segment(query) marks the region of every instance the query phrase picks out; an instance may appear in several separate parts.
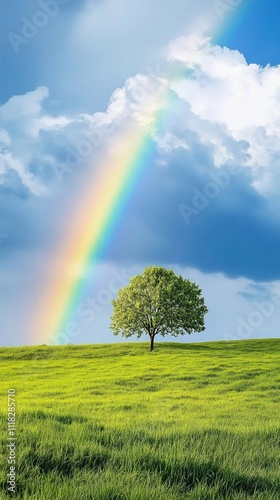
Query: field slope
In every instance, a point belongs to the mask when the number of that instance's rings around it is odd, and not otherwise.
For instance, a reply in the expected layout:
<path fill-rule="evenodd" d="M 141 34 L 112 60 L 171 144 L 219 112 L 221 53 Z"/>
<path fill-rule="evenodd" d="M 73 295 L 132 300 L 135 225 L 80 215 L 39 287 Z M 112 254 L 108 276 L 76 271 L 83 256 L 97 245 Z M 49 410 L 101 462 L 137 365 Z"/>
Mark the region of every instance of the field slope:
<path fill-rule="evenodd" d="M 16 388 L 17 418 L 17 494 L 12 497 L 27 500 L 169 500 L 194 499 L 280 499 L 279 482 L 279 430 L 280 400 L 279 389 L 280 339 L 233 342 L 219 342 L 194 344 L 168 343 L 157 344 L 154 353 L 149 353 L 147 344 L 87 345 L 79 346 L 0 348 L 1 392 L 1 463 L 7 464 L 7 389 Z M 6 499 L 6 467 L 1 471 L 0 498 Z"/>

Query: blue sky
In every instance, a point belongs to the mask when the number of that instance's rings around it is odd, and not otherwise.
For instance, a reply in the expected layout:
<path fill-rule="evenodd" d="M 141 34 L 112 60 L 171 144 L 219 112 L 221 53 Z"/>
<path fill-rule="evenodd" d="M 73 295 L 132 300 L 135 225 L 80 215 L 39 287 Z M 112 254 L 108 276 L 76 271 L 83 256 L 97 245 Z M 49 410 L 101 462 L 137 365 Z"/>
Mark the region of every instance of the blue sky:
<path fill-rule="evenodd" d="M 257 63 L 264 66 L 268 64 L 275 65 L 279 64 L 279 27 L 280 6 L 278 0 L 269 0 L 265 2 L 261 0 L 249 1 L 240 2 L 240 7 L 235 11 L 231 17 L 232 21 L 222 29 L 220 34 L 215 39 L 216 42 L 231 48 L 236 49 L 243 53 L 249 63 Z"/>
<path fill-rule="evenodd" d="M 279 196 L 280 134 L 280 42 L 278 28 L 280 8 L 275 0 L 239 2 L 234 8 L 228 0 L 222 2 L 174 0 L 152 0 L 88 1 L 60 0 L 24 1 L 19 4 L 12 0 L 3 10 L 0 22 L 1 72 L 0 105 L 0 317 L 3 345 L 30 344 L 30 330 L 48 276 L 52 271 L 52 257 L 73 214 L 73 208 L 83 196 L 81 187 L 105 150 L 112 147 L 116 133 L 106 135 L 97 147 L 75 167 L 69 167 L 70 151 L 77 151 L 84 134 L 102 130 L 102 123 L 116 124 L 120 132 L 130 120 L 138 120 L 142 128 L 149 122 L 151 102 L 158 103 L 157 93 L 164 87 L 169 95 L 168 116 L 152 134 L 155 152 L 148 168 L 140 180 L 110 243 L 99 264 L 97 282 L 91 268 L 83 270 L 85 289 L 84 305 L 91 296 L 99 305 L 98 310 L 84 318 L 77 314 L 79 303 L 73 313 L 77 333 L 73 339 L 61 334 L 61 341 L 86 342 L 110 342 L 116 340 L 109 331 L 111 305 L 101 298 L 115 293 L 109 288 L 113 277 L 122 287 L 131 276 L 151 264 L 165 265 L 202 285 L 209 311 L 206 332 L 182 339 L 188 341 L 279 336 L 280 248 Z"/>

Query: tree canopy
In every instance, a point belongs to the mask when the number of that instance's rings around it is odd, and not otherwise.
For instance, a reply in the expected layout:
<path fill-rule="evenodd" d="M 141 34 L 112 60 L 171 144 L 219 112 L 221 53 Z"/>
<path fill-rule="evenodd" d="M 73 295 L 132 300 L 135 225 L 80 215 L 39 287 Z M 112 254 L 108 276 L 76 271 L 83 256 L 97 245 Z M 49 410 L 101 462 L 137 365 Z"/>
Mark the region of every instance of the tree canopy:
<path fill-rule="evenodd" d="M 143 275 L 138 275 L 130 279 L 130 283 L 125 287 L 119 290 L 117 299 L 112 301 L 113 307 L 113 314 L 111 318 L 111 328 L 114 334 L 128 338 L 135 335 L 139 338 L 144 334 L 150 335 L 150 351 L 154 349 L 154 339 L 157 334 L 164 336 L 169 335 L 175 337 L 205 330 L 204 317 L 208 310 L 205 305 L 201 290 L 197 284 L 177 275 L 171 270 L 155 266 L 144 269 Z"/>

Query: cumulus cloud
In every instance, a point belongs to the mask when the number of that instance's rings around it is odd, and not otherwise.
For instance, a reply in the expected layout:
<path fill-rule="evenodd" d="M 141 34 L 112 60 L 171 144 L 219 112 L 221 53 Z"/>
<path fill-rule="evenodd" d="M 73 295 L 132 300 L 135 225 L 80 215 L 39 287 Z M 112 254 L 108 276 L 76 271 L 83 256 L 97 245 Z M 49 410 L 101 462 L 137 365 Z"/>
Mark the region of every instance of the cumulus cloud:
<path fill-rule="evenodd" d="M 41 87 L 22 96 L 15 96 L 0 108 L 2 151 L 2 181 L 14 186 L 15 182 L 6 172 L 15 171 L 30 193 L 42 194 L 43 189 L 49 189 L 48 196 L 61 190 L 66 205 L 79 197 L 78 179 L 99 164 L 98 159 L 105 150 L 114 154 L 113 144 L 126 140 L 126 133 L 134 123 L 149 135 L 154 144 L 154 151 L 145 174 L 139 183 L 106 257 L 110 260 L 148 263 L 152 261 L 175 263 L 194 266 L 206 272 L 224 272 L 231 277 L 244 276 L 258 280 L 275 279 L 280 276 L 280 270 L 275 263 L 276 254 L 280 251 L 279 226 L 276 215 L 279 204 L 276 192 L 279 185 L 278 114 L 280 107 L 277 79 L 279 67 L 249 65 L 239 52 L 213 45 L 208 37 L 199 34 L 171 41 L 166 52 L 167 64 L 164 71 L 141 74 L 128 78 L 123 86 L 114 91 L 105 112 L 85 113 L 69 116 L 52 115 L 47 88 Z"/>
<path fill-rule="evenodd" d="M 0 108 L 0 115 L 2 126 L 2 169 L 15 168 L 25 184 L 35 191 L 28 173 L 28 164 L 35 159 L 39 163 L 41 159 L 52 164 L 63 162 L 58 145 L 69 144 L 75 147 L 84 134 L 95 134 L 103 137 L 116 133 L 116 129 L 126 125 L 129 120 L 134 119 L 143 127 L 149 127 L 153 122 L 155 112 L 166 110 L 167 105 L 162 95 L 168 95 L 168 119 L 163 127 L 155 133 L 151 130 L 160 150 L 168 152 L 177 148 L 188 148 L 188 135 L 193 132 L 198 135 L 202 144 L 212 146 L 215 167 L 221 167 L 229 163 L 238 163 L 250 169 L 253 185 L 262 194 L 275 190 L 275 179 L 278 185 L 278 175 L 280 139 L 280 110 L 279 87 L 280 67 L 261 67 L 255 64 L 247 64 L 243 55 L 236 51 L 214 45 L 208 37 L 197 33 L 186 37 L 182 37 L 170 43 L 166 52 L 167 65 L 164 71 L 156 70 L 151 74 L 141 74 L 128 78 L 124 86 L 113 92 L 106 111 L 92 114 L 83 113 L 73 116 L 53 116 L 47 109 L 48 89 L 42 86 L 22 96 L 14 96 Z M 52 151 L 44 151 L 44 141 Z"/>
<path fill-rule="evenodd" d="M 247 64 L 244 56 L 237 51 L 211 44 L 210 38 L 200 35 L 193 35 L 188 37 L 182 37 L 170 43 L 167 52 L 167 60 L 181 63 L 181 68 L 191 71 L 189 78 L 181 77 L 173 82 L 172 87 L 181 98 L 189 103 L 194 114 L 213 124 L 217 123 L 225 127 L 232 138 L 238 141 L 242 140 L 248 142 L 248 160 L 245 164 L 255 169 L 256 178 L 255 183 L 256 188 L 262 191 L 260 179 L 273 182 L 269 171 L 277 161 L 279 167 L 280 132 L 280 66 L 272 67 L 268 65 L 264 67 L 254 64 Z"/>
<path fill-rule="evenodd" d="M 0 142 L 1 146 L 0 157 L 0 181 L 3 186 L 7 184 L 10 188 L 11 171 L 15 172 L 27 190 L 34 194 L 39 195 L 44 193 L 45 189 L 39 174 L 41 168 L 41 164 L 45 161 L 44 155 L 41 154 L 42 146 L 42 139 L 39 134 L 44 131 L 55 131 L 66 126 L 71 120 L 63 116 L 49 116 L 44 109 L 43 103 L 47 98 L 49 94 L 48 89 L 44 87 L 40 87 L 23 95 L 14 96 L 8 100 L 5 104 L 0 107 L 0 117 L 2 129 L 0 135 Z M 38 163 L 37 172 L 32 172 L 31 165 L 35 159 Z"/>

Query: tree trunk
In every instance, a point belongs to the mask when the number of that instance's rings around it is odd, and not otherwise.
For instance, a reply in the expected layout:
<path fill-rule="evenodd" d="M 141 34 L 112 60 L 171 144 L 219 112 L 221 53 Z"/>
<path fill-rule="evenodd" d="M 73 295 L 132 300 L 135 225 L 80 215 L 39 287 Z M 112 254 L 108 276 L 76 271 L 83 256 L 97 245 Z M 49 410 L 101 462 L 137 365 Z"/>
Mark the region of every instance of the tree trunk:
<path fill-rule="evenodd" d="M 154 336 L 156 335 L 150 335 L 150 351 L 153 351 L 154 347 Z"/>

